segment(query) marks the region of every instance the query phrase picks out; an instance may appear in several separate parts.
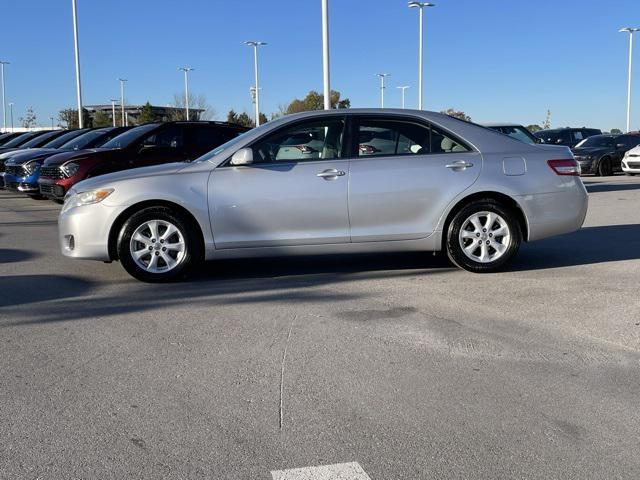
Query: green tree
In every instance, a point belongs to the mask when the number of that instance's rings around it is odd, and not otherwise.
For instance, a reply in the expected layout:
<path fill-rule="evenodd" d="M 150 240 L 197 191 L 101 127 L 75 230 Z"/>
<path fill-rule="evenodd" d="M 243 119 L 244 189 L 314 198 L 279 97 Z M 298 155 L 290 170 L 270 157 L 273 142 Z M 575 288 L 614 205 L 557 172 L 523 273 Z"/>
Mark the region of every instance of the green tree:
<path fill-rule="evenodd" d="M 23 128 L 32 128 L 37 126 L 37 119 L 32 107 L 30 106 L 29 106 L 24 117 L 20 117 L 19 121 L 22 125 Z"/>
<path fill-rule="evenodd" d="M 233 109 L 228 112 L 227 117 L 227 122 L 251 128 L 254 127 L 254 120 L 245 112 L 238 114 Z M 267 123 L 268 120 L 265 114 L 260 113 L 260 124 Z"/>
<path fill-rule="evenodd" d="M 621 134 L 623 133 L 620 129 L 616 128 L 614 128 L 610 130 L 610 133 L 613 134 Z"/>
<path fill-rule="evenodd" d="M 67 129 L 75 129 L 79 127 L 77 110 L 72 108 L 68 108 L 60 111 L 58 116 L 59 120 L 63 127 Z M 83 108 L 83 127 L 92 127 L 92 121 L 90 116 L 87 110 Z"/>
<path fill-rule="evenodd" d="M 152 108 L 151 104 L 147 101 L 142 108 L 139 116 L 138 117 L 138 124 L 150 123 L 156 120 L 156 118 Z"/>
<path fill-rule="evenodd" d="M 536 124 L 531 124 L 526 127 L 529 131 L 534 132 L 536 132 L 542 130 L 542 128 L 540 125 Z"/>
<path fill-rule="evenodd" d="M 305 98 L 292 100 L 286 108 L 284 113 L 289 114 L 296 113 L 305 111 L 320 110 L 324 109 L 324 95 L 316 91 L 310 91 Z M 337 91 L 332 90 L 330 96 L 331 109 L 340 108 L 350 108 L 350 100 L 347 98 L 341 100 L 341 93 Z"/>
<path fill-rule="evenodd" d="M 441 113 L 456 118 L 467 121 L 471 121 L 471 117 L 466 114 L 466 113 L 462 111 L 458 111 L 452 108 L 439 112 Z"/>
<path fill-rule="evenodd" d="M 545 119 L 542 125 L 542 129 L 545 130 L 550 129 L 551 127 L 551 112 L 548 108 Z"/>
<path fill-rule="evenodd" d="M 105 127 L 113 125 L 111 116 L 102 110 L 97 110 L 93 117 L 93 123 L 92 121 L 94 127 Z"/>

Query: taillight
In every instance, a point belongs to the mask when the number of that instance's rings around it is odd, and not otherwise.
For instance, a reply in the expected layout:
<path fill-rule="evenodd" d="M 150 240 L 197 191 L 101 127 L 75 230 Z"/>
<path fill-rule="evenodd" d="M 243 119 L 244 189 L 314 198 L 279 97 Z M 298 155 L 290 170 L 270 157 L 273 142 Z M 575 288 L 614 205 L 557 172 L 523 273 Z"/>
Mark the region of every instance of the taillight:
<path fill-rule="evenodd" d="M 549 166 L 557 175 L 570 176 L 579 176 L 581 172 L 580 167 L 577 161 L 573 159 L 558 159 L 556 160 L 548 160 L 547 162 Z"/>

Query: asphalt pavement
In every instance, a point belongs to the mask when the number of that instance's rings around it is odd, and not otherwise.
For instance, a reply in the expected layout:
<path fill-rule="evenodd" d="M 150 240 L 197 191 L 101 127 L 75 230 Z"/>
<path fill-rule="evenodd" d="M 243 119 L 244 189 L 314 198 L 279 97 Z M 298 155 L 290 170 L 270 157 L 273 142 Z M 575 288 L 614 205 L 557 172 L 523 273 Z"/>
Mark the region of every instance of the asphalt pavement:
<path fill-rule="evenodd" d="M 66 259 L 58 251 L 56 221 L 59 205 L 0 190 L 0 479 L 317 479 L 640 479 L 640 177 L 584 178 L 590 193 L 589 213 L 582 231 L 524 245 L 510 271 L 480 276 L 455 269 L 439 254 L 398 254 L 287 258 L 209 262 L 191 281 L 165 285 L 147 285 L 130 278 L 119 265 Z"/>

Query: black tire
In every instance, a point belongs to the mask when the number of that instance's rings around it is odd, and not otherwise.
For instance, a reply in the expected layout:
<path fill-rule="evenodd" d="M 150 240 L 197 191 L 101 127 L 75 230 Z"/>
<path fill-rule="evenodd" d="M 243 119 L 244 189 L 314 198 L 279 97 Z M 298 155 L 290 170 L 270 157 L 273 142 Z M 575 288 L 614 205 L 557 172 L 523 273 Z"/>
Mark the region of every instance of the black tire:
<path fill-rule="evenodd" d="M 600 176 L 610 176 L 613 174 L 612 169 L 611 161 L 609 157 L 603 157 L 599 162 L 597 168 L 597 174 Z"/>
<path fill-rule="evenodd" d="M 494 199 L 481 199 L 468 204 L 458 211 L 450 222 L 446 234 L 446 249 L 449 259 L 457 266 L 465 270 L 476 273 L 490 273 L 504 269 L 516 254 L 522 241 L 522 233 L 520 224 L 515 213 L 509 208 Z M 480 212 L 492 212 L 502 217 L 508 226 L 510 234 L 510 241 L 504 253 L 498 259 L 486 263 L 474 261 L 465 254 L 460 243 L 460 233 L 467 220 L 473 215 Z"/>
<path fill-rule="evenodd" d="M 182 213 L 163 206 L 145 208 L 135 213 L 125 222 L 120 231 L 117 241 L 117 253 L 120 261 L 127 272 L 137 279 L 146 282 L 155 283 L 175 281 L 186 277 L 193 268 L 203 260 L 204 256 L 199 230 L 192 220 Z M 178 262 L 176 266 L 167 271 L 159 272 L 151 272 L 142 268 L 133 258 L 131 250 L 131 239 L 136 230 L 147 222 L 154 220 L 170 223 L 177 228 L 184 241 L 184 253 Z M 151 262 L 151 254 L 161 255 L 154 246 L 149 255 L 149 262 Z M 155 245 L 159 245 L 160 239 L 156 239 Z M 162 260 L 165 266 L 169 267 L 167 263 Z M 158 258 L 155 262 L 162 262 Z"/>
<path fill-rule="evenodd" d="M 28 195 L 31 199 L 36 200 L 46 200 L 46 197 L 45 197 L 41 195 L 34 194 L 30 194 Z"/>

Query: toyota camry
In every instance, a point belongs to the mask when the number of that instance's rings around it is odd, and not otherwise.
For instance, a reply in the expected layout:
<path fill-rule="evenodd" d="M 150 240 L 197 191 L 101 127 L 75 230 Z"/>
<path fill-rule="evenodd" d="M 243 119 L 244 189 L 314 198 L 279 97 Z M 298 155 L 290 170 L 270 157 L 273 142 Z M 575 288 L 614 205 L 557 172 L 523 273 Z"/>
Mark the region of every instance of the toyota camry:
<path fill-rule="evenodd" d="M 505 268 L 523 243 L 580 229 L 587 212 L 588 195 L 579 176 L 580 168 L 567 147 L 527 144 L 478 125 L 433 112 L 401 110 L 351 109 L 301 113 L 272 121 L 239 136 L 195 160 L 134 169 L 96 177 L 77 183 L 67 194 L 59 219 L 59 238 L 63 254 L 72 258 L 120 262 L 131 275 L 143 281 L 167 281 L 182 277 L 204 260 L 263 256 L 394 251 L 444 251 L 455 265 L 473 272 L 492 272 Z"/>

